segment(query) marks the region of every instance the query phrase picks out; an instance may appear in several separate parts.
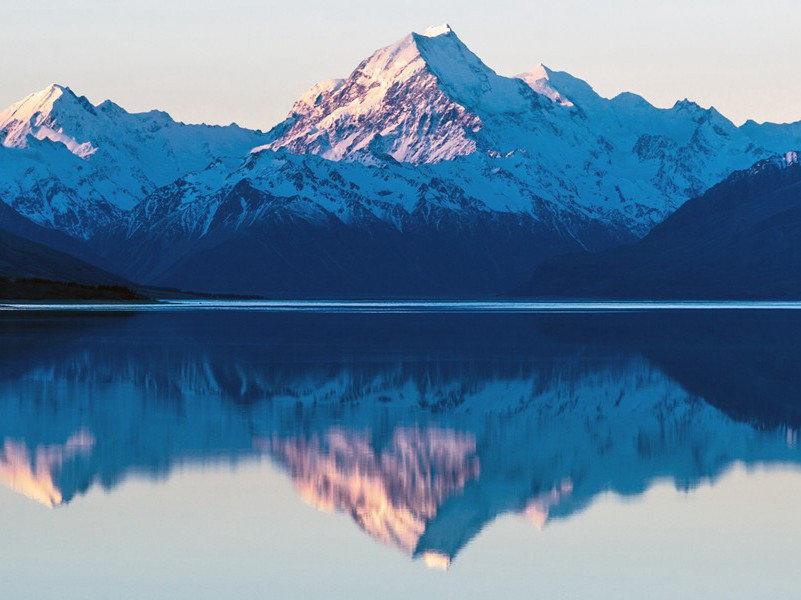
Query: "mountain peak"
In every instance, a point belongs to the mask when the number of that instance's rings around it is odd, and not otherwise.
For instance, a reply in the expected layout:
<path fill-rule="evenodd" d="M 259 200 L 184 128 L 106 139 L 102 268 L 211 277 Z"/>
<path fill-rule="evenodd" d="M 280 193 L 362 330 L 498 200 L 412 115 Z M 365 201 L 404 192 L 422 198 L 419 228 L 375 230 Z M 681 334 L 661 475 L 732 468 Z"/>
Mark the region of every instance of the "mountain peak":
<path fill-rule="evenodd" d="M 673 108 L 675 110 L 681 110 L 695 112 L 703 112 L 707 109 L 705 109 L 697 103 L 686 98 L 682 99 L 684 100 L 679 100 L 674 103 Z"/>
<path fill-rule="evenodd" d="M 451 27 L 447 24 L 441 24 L 443 25 L 431 26 L 427 27 L 421 35 L 430 38 L 453 34 L 454 35 L 456 34 Z"/>
<path fill-rule="evenodd" d="M 28 96 L 0 112 L 0 129 L 4 134 L 2 144 L 7 147 L 28 148 L 28 137 L 32 136 L 40 140 L 46 139 L 64 144 L 74 154 L 85 159 L 97 149 L 90 143 L 82 143 L 64 133 L 64 121 L 73 123 L 85 110 L 95 115 L 95 107 L 84 97 L 79 97 L 68 87 L 58 84 L 52 84 L 45 88 Z"/>
<path fill-rule="evenodd" d="M 74 92 L 67 86 L 57 83 L 53 83 L 48 86 L 38 93 L 50 93 L 67 94 L 75 96 Z"/>
<path fill-rule="evenodd" d="M 540 63 L 526 73 L 524 74 L 533 78 L 542 79 L 549 79 L 553 71 L 545 65 Z"/>
<path fill-rule="evenodd" d="M 287 120 L 273 128 L 273 140 L 265 146 L 270 149 L 287 148 L 292 152 L 317 154 L 332 160 L 361 160 L 367 150 L 402 162 L 436 162 L 495 148 L 496 140 L 504 138 L 502 134 L 482 138 L 481 132 L 486 123 L 508 121 L 510 115 L 529 115 L 539 104 L 535 95 L 518 79 L 500 76 L 465 45 L 448 24 L 428 28 L 422 33 L 412 33 L 392 44 L 371 53 L 346 79 L 323 82 L 303 94 L 295 104 Z"/>
<path fill-rule="evenodd" d="M 539 94 L 549 99 L 553 102 L 560 105 L 569 107 L 573 107 L 573 102 L 557 90 L 551 82 L 551 78 L 554 72 L 544 65 L 540 63 L 529 71 L 516 76 L 516 78 L 523 80 L 529 87 Z"/>
<path fill-rule="evenodd" d="M 49 113 L 58 99 L 65 95 L 74 96 L 74 93 L 67 87 L 54 83 L 36 92 L 31 93 L 21 100 L 0 112 L 0 122 L 13 114 L 17 120 L 24 119 L 26 115 L 32 115 L 36 113 Z"/>
<path fill-rule="evenodd" d="M 67 86 L 57 83 L 53 83 L 40 90 L 32 93 L 17 104 L 26 104 L 42 102 L 49 99 L 54 100 L 64 95 L 75 96 L 74 92 Z"/>
<path fill-rule="evenodd" d="M 74 107 L 94 112 L 95 107 L 85 96 L 78 96 L 69 86 L 53 83 L 38 91 L 30 94 L 21 100 L 0 111 L 0 122 L 13 118 L 16 121 L 28 120 L 36 116 L 49 115 L 53 112 L 55 108 Z"/>
<path fill-rule="evenodd" d="M 347 78 L 331 80 L 318 84 L 303 94 L 295 104 L 288 119 L 273 130 L 274 140 L 266 146 L 272 149 L 287 147 L 291 152 L 319 154 L 330 159 L 360 159 L 369 148 L 404 162 L 433 162 L 475 152 L 473 133 L 481 127 L 479 118 L 468 109 L 488 91 L 486 87 L 497 76 L 458 39 L 449 25 L 427 28 L 423 34 L 411 33 L 394 43 L 376 51 L 360 63 Z"/>

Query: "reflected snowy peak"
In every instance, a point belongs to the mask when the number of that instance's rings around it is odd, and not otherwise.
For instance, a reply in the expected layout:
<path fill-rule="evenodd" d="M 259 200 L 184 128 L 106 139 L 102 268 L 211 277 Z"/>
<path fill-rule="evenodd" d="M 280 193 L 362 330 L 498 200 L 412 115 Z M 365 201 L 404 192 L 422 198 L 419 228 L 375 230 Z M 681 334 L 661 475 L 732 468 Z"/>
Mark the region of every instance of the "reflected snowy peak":
<path fill-rule="evenodd" d="M 518 514 L 540 529 L 553 519 L 570 518 L 606 491 L 631 496 L 643 493 L 657 480 L 668 480 L 684 491 L 716 478 L 734 465 L 798 464 L 796 389 L 799 352 L 789 341 L 801 322 L 741 321 L 741 333 L 751 340 L 758 329 L 759 344 L 745 344 L 728 322 L 707 317 L 653 319 L 635 315 L 549 316 L 309 315 L 294 317 L 244 314 L 217 318 L 201 315 L 68 318 L 47 323 L 49 341 L 42 341 L 40 320 L 17 321 L 0 330 L 0 482 L 47 506 L 67 505 L 96 487 L 111 491 L 132 475 L 166 480 L 174 469 L 269 459 L 292 479 L 300 498 L 319 510 L 344 512 L 368 535 L 433 568 L 446 568 L 485 525 L 503 514 Z"/>

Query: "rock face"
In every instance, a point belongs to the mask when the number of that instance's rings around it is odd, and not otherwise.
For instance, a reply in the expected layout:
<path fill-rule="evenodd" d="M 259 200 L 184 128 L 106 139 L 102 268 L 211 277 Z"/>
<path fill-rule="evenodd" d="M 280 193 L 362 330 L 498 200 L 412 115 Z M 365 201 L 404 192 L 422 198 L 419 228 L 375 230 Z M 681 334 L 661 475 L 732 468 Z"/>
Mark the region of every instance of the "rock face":
<path fill-rule="evenodd" d="M 586 253 L 556 258 L 541 266 L 531 282 L 519 290 L 519 294 L 550 297 L 643 298 L 798 299 L 801 295 L 801 199 L 801 169 L 796 152 L 790 152 L 784 156 L 759 162 L 749 169 L 735 173 L 699 197 L 686 203 L 642 240 L 635 244 L 592 255 Z"/>
<path fill-rule="evenodd" d="M 739 169 L 801 145 L 801 125 L 747 124 L 737 127 L 716 111 L 685 100 L 660 110 L 633 93 L 603 99 L 584 81 L 541 65 L 517 77 L 500 76 L 470 51 L 448 25 L 409 35 L 365 59 L 348 77 L 319 83 L 299 98 L 287 118 L 266 134 L 239 128 L 178 124 L 164 113 L 129 114 L 110 100 L 96 106 L 62 86 L 52 86 L 0 112 L 0 198 L 26 219 L 81 240 L 80 256 L 142 283 L 189 288 L 201 291 L 291 295 L 483 295 L 504 293 L 523 284 L 537 265 L 560 253 L 603 249 L 642 237 L 683 203 Z"/>

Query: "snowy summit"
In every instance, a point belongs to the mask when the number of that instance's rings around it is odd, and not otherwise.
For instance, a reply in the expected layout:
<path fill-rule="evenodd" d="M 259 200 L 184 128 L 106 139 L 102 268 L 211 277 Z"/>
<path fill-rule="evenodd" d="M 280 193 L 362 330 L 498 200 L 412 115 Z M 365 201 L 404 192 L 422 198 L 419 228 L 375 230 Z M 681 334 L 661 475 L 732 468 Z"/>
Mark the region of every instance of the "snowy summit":
<path fill-rule="evenodd" d="M 451 27 L 447 24 L 444 24 L 436 26 L 430 26 L 425 29 L 422 35 L 426 37 L 436 37 L 449 34 L 454 33 Z"/>

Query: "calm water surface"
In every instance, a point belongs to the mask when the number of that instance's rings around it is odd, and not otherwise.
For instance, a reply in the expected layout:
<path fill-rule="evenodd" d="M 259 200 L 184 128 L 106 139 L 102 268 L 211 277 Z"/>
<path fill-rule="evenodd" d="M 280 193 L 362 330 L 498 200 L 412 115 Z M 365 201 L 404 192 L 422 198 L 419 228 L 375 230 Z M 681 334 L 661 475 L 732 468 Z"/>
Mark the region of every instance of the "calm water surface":
<path fill-rule="evenodd" d="M 0 598 L 485 598 L 649 598 L 797 596 L 797 546 L 801 537 L 801 345 L 801 314 L 794 305 L 746 306 L 612 306 L 373 306 L 366 310 L 339 303 L 326 306 L 194 306 L 122 311 L 1 310 L 0 319 Z"/>

